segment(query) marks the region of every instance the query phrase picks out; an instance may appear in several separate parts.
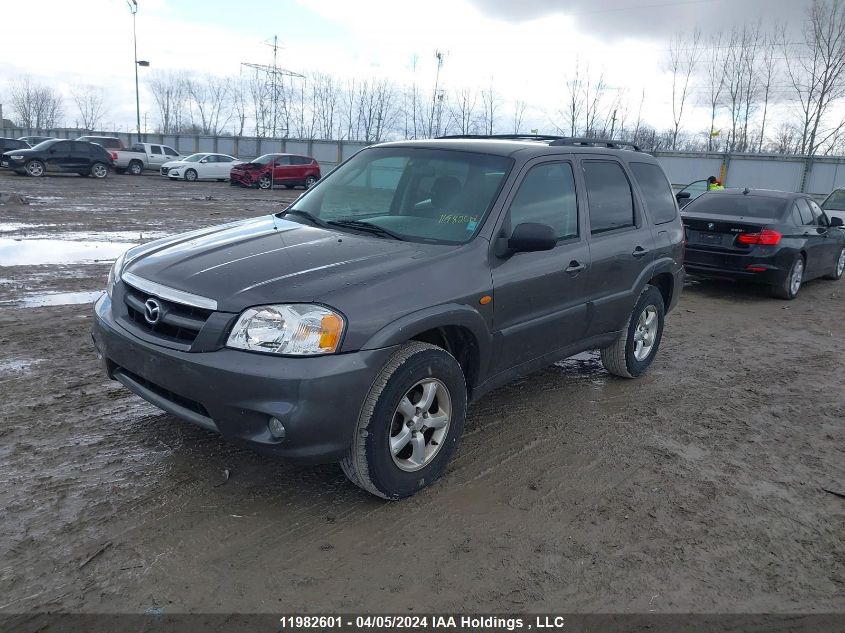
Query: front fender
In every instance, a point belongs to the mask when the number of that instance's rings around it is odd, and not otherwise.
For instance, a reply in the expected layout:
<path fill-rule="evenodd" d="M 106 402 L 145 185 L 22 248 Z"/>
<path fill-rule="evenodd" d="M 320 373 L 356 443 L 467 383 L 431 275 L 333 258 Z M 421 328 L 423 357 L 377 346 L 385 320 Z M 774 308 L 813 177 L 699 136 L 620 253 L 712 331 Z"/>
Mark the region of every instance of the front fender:
<path fill-rule="evenodd" d="M 428 330 L 450 326 L 463 327 L 470 331 L 476 340 L 479 356 L 479 377 L 486 376 L 492 347 L 492 336 L 486 321 L 478 311 L 467 305 L 451 303 L 425 308 L 402 317 L 378 330 L 360 349 L 371 350 L 401 344 Z"/>

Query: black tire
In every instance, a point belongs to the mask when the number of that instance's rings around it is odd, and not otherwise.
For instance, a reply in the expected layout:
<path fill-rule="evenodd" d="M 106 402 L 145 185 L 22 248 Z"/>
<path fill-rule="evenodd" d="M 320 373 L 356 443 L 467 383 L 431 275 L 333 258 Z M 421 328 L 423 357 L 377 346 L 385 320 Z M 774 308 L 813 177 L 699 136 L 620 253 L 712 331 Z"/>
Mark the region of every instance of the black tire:
<path fill-rule="evenodd" d="M 130 175 L 137 176 L 142 174 L 144 167 L 142 162 L 137 160 L 131 160 L 128 166 L 127 171 Z"/>
<path fill-rule="evenodd" d="M 317 178 L 314 176 L 309 176 L 305 179 L 304 186 L 307 189 L 309 189 L 317 182 Z"/>
<path fill-rule="evenodd" d="M 270 176 L 266 175 L 261 176 L 257 184 L 258 188 L 264 190 L 271 189 L 272 183 Z"/>
<path fill-rule="evenodd" d="M 796 298 L 803 283 L 803 276 L 805 269 L 805 261 L 803 255 L 799 254 L 795 258 L 785 276 L 776 284 L 772 286 L 772 295 L 778 298 L 786 300 L 792 300 Z M 796 287 L 793 283 L 793 277 L 796 273 L 796 267 L 800 267 L 800 278 Z"/>
<path fill-rule="evenodd" d="M 634 378 L 643 374 L 650 366 L 657 354 L 662 338 L 664 326 L 665 308 L 662 294 L 655 286 L 646 285 L 633 309 L 624 329 L 616 340 L 609 346 L 600 350 L 602 363 L 606 370 L 614 375 L 626 378 Z M 651 337 L 651 345 L 645 356 L 638 359 L 636 351 L 637 337 L 640 336 L 641 316 L 648 313 L 652 309 L 656 312 L 655 316 L 657 320 L 656 331 Z"/>
<path fill-rule="evenodd" d="M 197 181 L 198 177 L 197 172 L 193 169 L 188 169 L 184 175 L 184 180 L 189 182 L 193 182 Z"/>
<path fill-rule="evenodd" d="M 30 160 L 25 165 L 25 171 L 28 176 L 35 177 L 42 177 L 46 170 L 44 163 L 38 160 Z"/>
<path fill-rule="evenodd" d="M 840 251 L 834 263 L 834 267 L 832 272 L 824 276 L 825 279 L 832 280 L 839 280 L 842 276 L 845 269 L 845 246 Z"/>
<path fill-rule="evenodd" d="M 465 378 L 460 366 L 453 356 L 441 348 L 426 343 L 410 342 L 399 348 L 386 363 L 372 385 L 360 413 L 349 452 L 341 462 L 342 470 L 353 483 L 372 494 L 387 499 L 398 499 L 410 496 L 439 479 L 451 458 L 463 431 L 467 405 Z M 436 382 L 447 391 L 450 414 L 444 435 L 438 443 L 426 439 L 427 450 L 436 446 L 429 461 L 416 470 L 408 472 L 398 466 L 390 447 L 390 436 L 400 421 L 399 431 L 404 430 L 397 412 L 400 401 L 421 381 Z M 425 439 L 430 429 L 413 432 L 422 434 Z"/>
<path fill-rule="evenodd" d="M 90 169 L 89 174 L 93 177 L 97 179 L 103 179 L 107 177 L 109 169 L 107 165 L 101 162 L 96 162 L 92 164 Z"/>

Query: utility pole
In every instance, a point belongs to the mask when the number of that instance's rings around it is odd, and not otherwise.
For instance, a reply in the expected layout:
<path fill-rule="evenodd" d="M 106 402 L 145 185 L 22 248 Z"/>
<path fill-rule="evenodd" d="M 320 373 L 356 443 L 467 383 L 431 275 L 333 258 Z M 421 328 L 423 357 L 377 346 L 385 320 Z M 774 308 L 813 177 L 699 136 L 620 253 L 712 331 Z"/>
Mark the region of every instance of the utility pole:
<path fill-rule="evenodd" d="M 439 75 L 444 62 L 444 54 L 439 50 L 435 50 L 435 57 L 437 61 L 437 66 L 432 105 L 432 109 L 429 123 L 428 138 L 435 136 L 433 127 L 436 116 L 437 121 L 438 133 L 439 134 L 440 119 L 442 104 L 442 99 L 439 90 Z"/>
<path fill-rule="evenodd" d="M 150 67 L 149 61 L 142 60 L 138 60 L 137 51 L 136 20 L 136 16 L 138 9 L 138 4 L 137 0 L 126 0 L 133 19 L 133 35 L 134 57 L 135 82 L 136 94 L 136 109 L 137 131 L 137 138 L 138 142 L 142 142 L 141 131 L 139 94 L 139 87 L 138 66 Z"/>

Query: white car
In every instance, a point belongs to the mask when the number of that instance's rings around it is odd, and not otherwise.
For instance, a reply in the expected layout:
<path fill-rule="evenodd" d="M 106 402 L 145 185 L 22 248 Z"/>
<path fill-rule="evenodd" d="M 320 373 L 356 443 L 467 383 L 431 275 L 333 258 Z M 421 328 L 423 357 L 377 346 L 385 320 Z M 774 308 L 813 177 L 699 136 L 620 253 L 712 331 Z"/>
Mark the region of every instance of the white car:
<path fill-rule="evenodd" d="M 172 179 L 183 179 L 187 181 L 206 180 L 213 180 L 224 181 L 229 179 L 231 167 L 245 162 L 231 156 L 217 153 L 196 153 L 181 159 L 164 163 L 161 167 L 160 172 L 162 176 Z"/>

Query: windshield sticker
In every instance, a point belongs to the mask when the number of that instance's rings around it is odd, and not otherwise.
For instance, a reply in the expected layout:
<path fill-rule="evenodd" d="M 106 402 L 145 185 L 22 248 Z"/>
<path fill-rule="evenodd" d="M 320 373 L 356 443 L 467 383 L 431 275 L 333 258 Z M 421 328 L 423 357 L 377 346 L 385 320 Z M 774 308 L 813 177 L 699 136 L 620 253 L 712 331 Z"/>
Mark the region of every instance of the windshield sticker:
<path fill-rule="evenodd" d="M 478 222 L 474 220 L 467 223 L 467 227 L 466 228 L 467 232 L 473 232 L 476 228 L 478 224 Z"/>
<path fill-rule="evenodd" d="M 438 219 L 438 223 L 443 224 L 467 224 L 471 222 L 478 222 L 478 216 L 474 215 L 463 215 L 445 214 L 441 214 Z"/>

